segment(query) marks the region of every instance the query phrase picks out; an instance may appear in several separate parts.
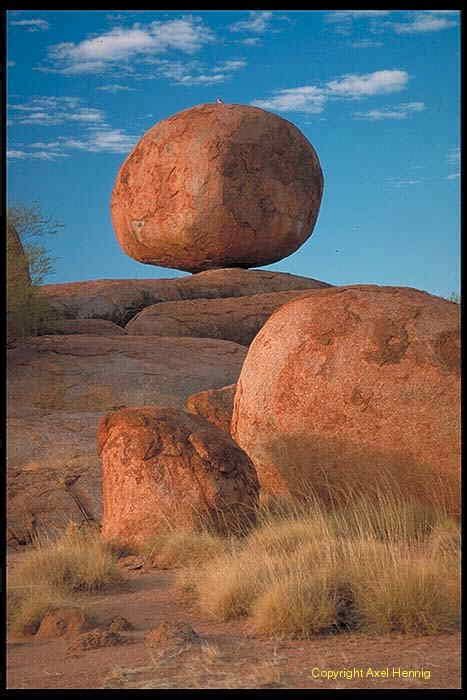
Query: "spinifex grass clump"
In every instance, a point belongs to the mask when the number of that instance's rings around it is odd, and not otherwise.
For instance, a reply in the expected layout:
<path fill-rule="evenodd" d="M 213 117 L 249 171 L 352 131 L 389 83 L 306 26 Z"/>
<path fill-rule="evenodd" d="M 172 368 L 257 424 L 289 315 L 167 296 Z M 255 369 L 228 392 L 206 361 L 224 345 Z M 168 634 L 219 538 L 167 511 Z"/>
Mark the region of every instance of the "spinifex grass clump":
<path fill-rule="evenodd" d="M 68 604 L 72 601 L 73 596 L 79 593 L 90 593 L 108 589 L 120 581 L 120 574 L 116 564 L 116 556 L 109 545 L 103 543 L 96 532 L 70 527 L 62 537 L 54 542 L 43 538 L 36 542 L 35 547 L 25 554 L 22 560 L 8 578 L 8 611 L 10 624 L 15 631 L 34 631 L 46 611 L 54 606 Z"/>
<path fill-rule="evenodd" d="M 299 503 L 290 501 L 261 508 L 256 529 L 231 542 L 225 552 L 198 569 L 190 569 L 190 577 L 180 571 L 179 584 L 193 593 L 201 610 L 212 617 L 223 620 L 247 616 L 256 632 L 272 634 L 289 634 L 305 637 L 318 633 L 357 629 L 381 633 L 394 631 L 427 634 L 453 630 L 459 623 L 459 527 L 444 514 L 411 502 L 381 494 L 376 498 L 355 497 L 330 508 L 324 508 L 315 497 L 309 496 Z"/>

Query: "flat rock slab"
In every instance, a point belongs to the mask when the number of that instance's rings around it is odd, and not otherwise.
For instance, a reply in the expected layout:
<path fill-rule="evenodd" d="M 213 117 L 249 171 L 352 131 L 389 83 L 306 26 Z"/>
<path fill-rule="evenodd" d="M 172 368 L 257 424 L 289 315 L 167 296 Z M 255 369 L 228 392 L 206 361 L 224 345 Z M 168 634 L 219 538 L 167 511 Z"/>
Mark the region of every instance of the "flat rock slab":
<path fill-rule="evenodd" d="M 96 453 L 95 438 L 98 421 L 105 413 L 123 406 L 157 405 L 182 408 L 188 396 L 204 389 L 221 387 L 237 380 L 246 352 L 245 348 L 231 342 L 208 339 L 171 338 L 127 336 L 105 337 L 75 335 L 71 336 L 45 336 L 24 342 L 8 352 L 8 449 L 9 525 L 13 541 L 23 541 L 31 530 L 53 528 L 60 531 L 69 519 L 80 521 L 88 517 L 99 520 L 101 513 L 101 493 L 100 464 Z"/>
<path fill-rule="evenodd" d="M 120 326 L 110 321 L 102 319 L 64 319 L 51 322 L 41 331 L 41 335 L 74 335 L 78 334 L 83 335 L 108 336 L 125 335 L 125 330 Z"/>
<path fill-rule="evenodd" d="M 131 335 L 142 335 L 188 337 L 208 337 L 229 340 L 247 346 L 249 345 L 272 313 L 286 303 L 294 299 L 313 294 L 316 290 L 296 290 L 220 299 L 199 299 L 155 304 L 143 310 L 126 325 L 126 332 Z"/>
<path fill-rule="evenodd" d="M 327 283 L 309 278 L 284 273 L 261 270 L 244 270 L 236 268 L 224 268 L 168 279 L 130 279 L 116 280 L 108 279 L 60 284 L 42 285 L 41 291 L 53 306 L 70 318 L 102 318 L 124 325 L 141 310 L 155 303 L 188 299 L 236 297 L 296 289 L 311 289 L 329 287 Z"/>

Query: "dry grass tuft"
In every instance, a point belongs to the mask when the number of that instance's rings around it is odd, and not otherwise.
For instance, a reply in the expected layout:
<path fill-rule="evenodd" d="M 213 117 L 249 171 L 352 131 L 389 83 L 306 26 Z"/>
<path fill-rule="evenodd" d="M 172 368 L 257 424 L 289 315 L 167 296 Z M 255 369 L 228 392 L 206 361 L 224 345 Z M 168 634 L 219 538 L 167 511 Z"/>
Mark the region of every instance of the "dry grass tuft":
<path fill-rule="evenodd" d="M 170 530 L 151 539 L 144 548 L 145 558 L 156 568 L 167 569 L 201 565 L 224 553 L 228 545 L 228 541 L 209 532 L 203 531 L 199 533 L 180 530 Z"/>
<path fill-rule="evenodd" d="M 8 612 L 9 622 L 13 631 L 35 632 L 40 621 L 47 610 L 58 605 L 76 604 L 73 600 L 73 595 L 80 593 L 91 593 L 108 589 L 121 581 L 121 575 L 116 564 L 116 557 L 107 544 L 103 543 L 95 531 L 80 530 L 72 525 L 60 539 L 53 541 L 45 539 L 36 541 L 34 548 L 28 551 L 8 579 Z"/>
<path fill-rule="evenodd" d="M 340 506 L 324 508 L 314 497 L 297 502 L 262 506 L 257 528 L 244 537 L 232 541 L 224 552 L 197 568 L 179 572 L 178 585 L 195 599 L 202 612 L 216 619 L 225 620 L 248 616 L 255 631 L 268 634 L 307 637 L 317 633 L 356 629 L 381 633 L 394 631 L 430 634 L 454 630 L 459 624 L 459 526 L 441 511 L 436 511 L 413 502 L 397 500 L 392 496 L 382 494 L 369 500 L 359 497 Z"/>

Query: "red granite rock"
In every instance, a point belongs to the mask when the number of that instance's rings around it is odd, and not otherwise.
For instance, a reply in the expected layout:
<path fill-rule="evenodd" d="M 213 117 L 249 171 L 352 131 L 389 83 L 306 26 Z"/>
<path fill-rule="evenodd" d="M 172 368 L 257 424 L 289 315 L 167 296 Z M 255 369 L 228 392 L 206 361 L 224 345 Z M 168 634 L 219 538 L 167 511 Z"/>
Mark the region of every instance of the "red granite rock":
<path fill-rule="evenodd" d="M 238 297 L 298 289 L 313 289 L 331 286 L 326 283 L 310 278 L 285 273 L 262 270 L 243 270 L 239 268 L 207 270 L 198 274 L 166 279 L 132 279 L 114 280 L 110 279 L 43 285 L 40 290 L 50 304 L 68 318 L 78 319 L 99 318 L 110 320 L 120 325 L 124 325 L 146 307 L 161 302 L 182 300 L 186 299 Z"/>
<path fill-rule="evenodd" d="M 236 524 L 243 513 L 251 514 L 257 500 L 258 483 L 255 471 L 248 457 L 226 434 L 203 419 L 180 410 L 146 406 L 141 408 L 123 409 L 110 414 L 100 422 L 98 433 L 98 451 L 102 459 L 103 507 L 102 534 L 105 539 L 140 545 L 162 530 L 172 527 L 185 530 L 196 530 L 204 520 L 221 532 Z"/>
<path fill-rule="evenodd" d="M 191 337 L 208 337 L 228 340 L 248 346 L 272 313 L 281 306 L 293 299 L 314 293 L 314 290 L 306 289 L 219 299 L 198 299 L 155 304 L 144 309 L 124 327 L 128 335 Z"/>
<path fill-rule="evenodd" d="M 112 196 L 112 220 L 119 243 L 126 254 L 140 262 L 196 272 L 213 268 L 261 266 L 280 260 L 297 250 L 311 234 L 317 218 L 323 189 L 323 178 L 318 158 L 313 148 L 296 126 L 278 116 L 255 107 L 236 104 L 202 104 L 159 122 L 147 131 L 127 158 L 118 173 Z"/>
<path fill-rule="evenodd" d="M 283 306 L 271 316 L 251 345 L 237 384 L 231 434 L 254 462 L 263 491 L 275 494 L 300 493 L 307 483 L 323 495 L 350 487 L 370 492 L 374 488 L 388 489 L 391 483 L 400 494 L 431 502 L 443 502 L 453 514 L 457 512 L 459 503 L 460 437 L 459 333 L 459 305 L 414 289 L 368 285 L 321 290 Z"/>
<path fill-rule="evenodd" d="M 223 430 L 230 435 L 230 427 L 233 410 L 233 405 L 236 388 L 236 383 L 231 385 L 217 389 L 204 391 L 191 395 L 186 402 L 186 408 L 188 412 L 200 416 L 204 418 L 214 425 Z"/>

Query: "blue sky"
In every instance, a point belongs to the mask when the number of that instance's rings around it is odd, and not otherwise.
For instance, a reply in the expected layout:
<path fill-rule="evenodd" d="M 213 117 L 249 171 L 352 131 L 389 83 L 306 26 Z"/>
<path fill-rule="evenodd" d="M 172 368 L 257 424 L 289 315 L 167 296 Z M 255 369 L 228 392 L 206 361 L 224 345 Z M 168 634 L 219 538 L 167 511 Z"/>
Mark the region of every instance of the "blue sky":
<path fill-rule="evenodd" d="M 43 212 L 64 223 L 62 232 L 46 242 L 57 263 L 49 283 L 108 278 L 172 277 L 183 273 L 135 262 L 120 250 L 110 222 L 109 201 L 117 171 L 134 144 L 154 123 L 184 109 L 222 97 L 224 102 L 253 104 L 276 113 L 294 123 L 312 143 L 318 153 L 325 178 L 324 196 L 314 233 L 295 254 L 267 268 L 313 277 L 335 284 L 377 283 L 411 286 L 444 296 L 459 289 L 460 241 L 460 16 L 458 11 L 205 11 L 143 12 L 95 11 L 12 11 L 8 13 L 8 197 L 10 204 L 38 202 Z"/>

